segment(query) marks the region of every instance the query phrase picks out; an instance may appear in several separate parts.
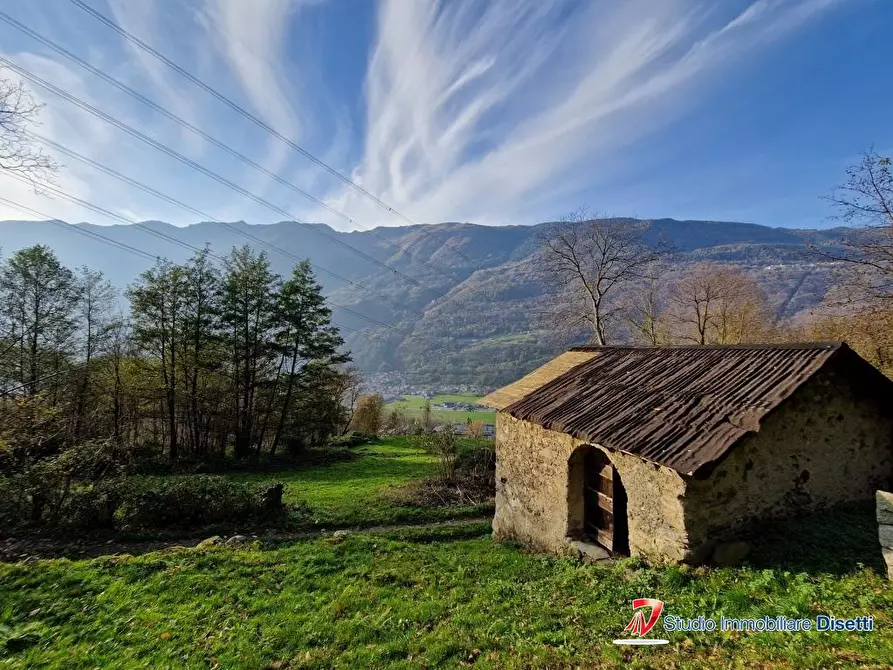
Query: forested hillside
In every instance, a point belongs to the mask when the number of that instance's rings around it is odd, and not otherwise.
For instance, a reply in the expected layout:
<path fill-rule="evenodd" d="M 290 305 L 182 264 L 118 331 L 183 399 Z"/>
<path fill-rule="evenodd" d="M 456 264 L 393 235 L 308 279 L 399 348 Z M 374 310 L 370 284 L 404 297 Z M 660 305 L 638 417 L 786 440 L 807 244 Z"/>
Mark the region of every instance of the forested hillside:
<path fill-rule="evenodd" d="M 267 225 L 200 223 L 185 228 L 154 221 L 135 226 L 99 226 L 82 223 L 67 231 L 54 222 L 0 222 L 0 242 L 5 256 L 32 244 L 48 244 L 66 266 L 86 265 L 101 271 L 117 288 L 125 288 L 159 256 L 181 263 L 204 245 L 219 255 L 244 242 L 269 254 L 272 271 L 286 275 L 297 260 L 309 258 L 358 367 L 365 371 L 403 371 L 419 382 L 465 382 L 494 386 L 521 375 L 568 344 L 539 314 L 546 298 L 539 271 L 537 253 L 540 234 L 552 225 L 491 227 L 462 223 L 384 228 L 344 233 L 325 226 L 283 222 Z M 831 268 L 810 250 L 835 247 L 845 229 L 811 230 L 780 229 L 742 223 L 661 219 L 652 221 L 647 235 L 669 249 L 662 272 L 669 283 L 694 263 L 709 261 L 729 265 L 756 279 L 764 289 L 778 318 L 790 319 L 818 305 L 826 293 Z M 148 253 L 149 257 L 107 244 L 97 234 Z"/>

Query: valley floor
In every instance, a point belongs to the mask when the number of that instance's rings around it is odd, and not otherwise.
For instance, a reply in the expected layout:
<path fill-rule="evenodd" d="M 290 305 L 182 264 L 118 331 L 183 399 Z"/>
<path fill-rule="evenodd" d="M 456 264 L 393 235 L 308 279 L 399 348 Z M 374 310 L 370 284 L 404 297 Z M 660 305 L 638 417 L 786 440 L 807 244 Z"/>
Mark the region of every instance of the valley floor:
<path fill-rule="evenodd" d="M 12 668 L 237 668 L 508 667 L 651 667 L 682 668 L 759 667 L 887 667 L 893 657 L 893 586 L 880 575 L 875 523 L 869 510 L 854 507 L 833 517 L 792 521 L 767 534 L 744 568 L 649 567 L 632 558 L 604 566 L 539 555 L 490 539 L 489 523 L 463 521 L 441 526 L 228 547 L 172 548 L 138 556 L 120 555 L 81 560 L 54 559 L 0 565 L 0 666 Z M 445 519 L 450 509 L 414 511 L 388 506 L 391 484 L 429 475 L 434 463 L 397 440 L 367 447 L 358 460 L 296 472 L 286 479 L 288 498 L 307 501 L 327 525 L 351 525 Z M 665 600 L 665 613 L 685 617 L 757 617 L 874 616 L 873 632 L 746 633 L 651 631 L 670 640 L 667 646 L 632 648 L 613 645 L 632 615 L 632 600 L 643 596 Z"/>

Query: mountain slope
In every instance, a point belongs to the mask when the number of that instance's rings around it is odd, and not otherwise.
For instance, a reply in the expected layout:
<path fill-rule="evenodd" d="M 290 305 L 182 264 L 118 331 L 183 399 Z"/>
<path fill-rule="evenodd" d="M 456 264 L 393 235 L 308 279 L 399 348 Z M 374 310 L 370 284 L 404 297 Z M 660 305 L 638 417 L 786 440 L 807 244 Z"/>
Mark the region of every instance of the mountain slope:
<path fill-rule="evenodd" d="M 419 381 L 469 382 L 492 386 L 513 379 L 550 357 L 566 344 L 534 315 L 545 298 L 537 276 L 535 253 L 540 232 L 552 225 L 491 227 L 462 223 L 398 227 L 343 233 L 324 225 L 287 222 L 264 225 L 201 223 L 182 228 L 155 221 L 142 224 L 149 232 L 134 226 L 98 226 L 82 223 L 75 227 L 126 243 L 153 255 L 183 261 L 193 253 L 188 247 L 210 246 L 212 252 L 223 256 L 235 245 L 247 243 L 268 253 L 275 271 L 286 274 L 296 258 L 310 258 L 334 307 L 337 323 L 346 327 L 345 338 L 360 368 L 367 371 L 401 370 Z M 674 251 L 668 280 L 694 262 L 709 261 L 732 264 L 760 280 L 782 318 L 791 317 L 818 304 L 826 292 L 830 269 L 808 254 L 809 247 L 833 247 L 846 230 L 800 230 L 773 228 L 744 223 L 660 219 L 652 221 L 649 235 L 670 245 Z M 89 237 L 47 222 L 0 221 L 0 245 L 6 255 L 31 244 L 48 244 L 68 267 L 86 265 L 103 271 L 116 286 L 123 288 L 153 263 L 149 259 L 118 250 Z M 375 325 L 373 321 L 389 324 L 391 328 Z"/>

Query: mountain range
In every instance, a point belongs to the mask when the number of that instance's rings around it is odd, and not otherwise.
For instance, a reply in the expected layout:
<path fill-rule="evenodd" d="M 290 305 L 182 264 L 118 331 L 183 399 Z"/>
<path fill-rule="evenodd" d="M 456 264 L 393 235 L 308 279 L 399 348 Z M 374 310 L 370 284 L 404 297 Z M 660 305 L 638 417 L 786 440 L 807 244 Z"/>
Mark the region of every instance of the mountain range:
<path fill-rule="evenodd" d="M 0 221 L 0 245 L 5 256 L 26 245 L 48 244 L 68 267 L 88 266 L 102 271 L 113 284 L 122 289 L 152 265 L 155 256 L 181 262 L 202 245 L 221 256 L 242 243 L 267 252 L 274 270 L 285 275 L 297 259 L 310 258 L 357 365 L 363 372 L 399 372 L 420 383 L 472 383 L 490 387 L 518 378 L 568 344 L 536 316 L 546 295 L 537 273 L 538 234 L 553 224 L 490 227 L 468 223 L 443 223 L 340 232 L 325 225 L 288 222 L 259 225 L 207 222 L 181 227 L 151 220 L 134 226 L 61 225 L 57 222 Z M 847 228 L 815 230 L 772 228 L 750 223 L 650 219 L 649 236 L 667 243 L 672 250 L 667 275 L 682 273 L 692 263 L 708 261 L 732 265 L 761 282 L 780 319 L 796 318 L 820 303 L 830 282 L 831 264 L 821 262 L 811 249 L 836 247 Z M 146 256 L 105 243 L 97 235 L 141 250 Z"/>

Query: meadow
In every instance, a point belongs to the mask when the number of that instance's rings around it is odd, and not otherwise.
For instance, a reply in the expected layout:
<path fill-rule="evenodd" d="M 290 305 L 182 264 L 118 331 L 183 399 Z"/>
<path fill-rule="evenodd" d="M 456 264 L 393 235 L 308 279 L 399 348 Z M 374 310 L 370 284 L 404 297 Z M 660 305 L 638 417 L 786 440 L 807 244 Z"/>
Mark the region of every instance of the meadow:
<path fill-rule="evenodd" d="M 305 503 L 310 506 L 312 528 L 335 528 L 429 522 L 481 516 L 492 513 L 492 506 L 414 507 L 396 504 L 390 494 L 411 481 L 434 475 L 436 470 L 436 460 L 434 456 L 411 446 L 405 437 L 384 438 L 374 444 L 355 448 L 356 459 L 291 471 L 272 473 L 241 473 L 227 475 L 232 479 L 257 482 L 274 480 L 284 484 L 283 501 L 287 503 Z M 483 442 L 472 440 L 459 440 L 464 449 Z"/>
<path fill-rule="evenodd" d="M 307 502 L 327 527 L 460 519 L 454 525 L 318 536 L 300 540 L 262 540 L 246 545 L 171 548 L 141 555 L 117 555 L 84 560 L 54 559 L 0 565 L 0 666 L 11 668 L 408 668 L 429 667 L 552 668 L 889 667 L 893 652 L 893 586 L 881 576 L 876 524 L 869 508 L 858 507 L 787 522 L 764 532 L 744 567 L 729 568 L 649 566 L 637 559 L 622 559 L 610 565 L 585 565 L 575 560 L 538 554 L 491 538 L 489 522 L 461 518 L 481 511 L 447 508 L 410 510 L 389 504 L 389 490 L 433 472 L 434 460 L 397 439 L 362 448 L 357 459 L 288 473 L 239 475 L 284 480 L 288 500 Z M 873 632 L 748 633 L 652 631 L 671 641 L 667 646 L 634 648 L 613 645 L 632 615 L 632 600 L 643 596 L 665 600 L 665 613 L 683 617 L 874 616 Z"/>
<path fill-rule="evenodd" d="M 476 404 L 481 400 L 481 396 L 468 395 L 444 394 L 434 396 L 429 400 L 432 407 L 432 417 L 440 421 L 455 423 L 464 423 L 469 420 L 490 423 L 495 423 L 495 411 L 462 411 L 440 410 L 433 409 L 435 405 L 447 402 L 455 402 L 465 404 Z M 394 401 L 386 405 L 386 413 L 396 409 L 403 411 L 408 418 L 418 418 L 423 415 L 426 399 L 421 396 L 405 396 L 402 401 Z"/>

